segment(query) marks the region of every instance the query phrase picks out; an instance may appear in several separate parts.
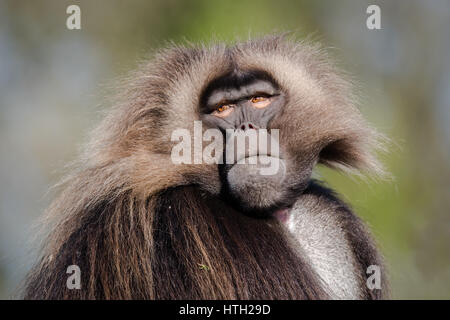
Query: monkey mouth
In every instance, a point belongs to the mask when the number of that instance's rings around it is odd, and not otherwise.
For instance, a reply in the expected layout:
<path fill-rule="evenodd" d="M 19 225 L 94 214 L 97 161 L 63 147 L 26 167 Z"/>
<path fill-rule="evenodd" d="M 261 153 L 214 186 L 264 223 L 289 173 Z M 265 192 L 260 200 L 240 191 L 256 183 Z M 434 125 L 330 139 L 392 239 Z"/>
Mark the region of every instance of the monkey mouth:
<path fill-rule="evenodd" d="M 248 163 L 249 160 L 269 158 L 275 158 L 282 159 L 282 156 L 278 154 L 274 154 L 269 150 L 261 152 L 262 151 L 256 150 L 250 150 L 246 150 L 241 152 L 237 151 L 234 156 L 234 159 L 237 161 L 234 163 L 238 164 L 237 163 L 241 164 L 245 162 Z"/>
<path fill-rule="evenodd" d="M 262 154 L 256 154 L 243 156 L 238 159 L 235 164 L 254 164 L 263 165 L 267 162 L 269 162 L 274 160 L 276 161 L 281 160 L 281 158 L 276 156 L 273 156 L 269 153 L 266 153 Z"/>
<path fill-rule="evenodd" d="M 275 179 L 280 181 L 283 180 L 286 172 L 286 167 L 285 162 L 282 158 L 268 154 L 258 154 L 242 157 L 235 163 L 230 167 L 229 173 L 234 170 L 239 172 L 245 177 L 253 177 L 255 180 L 258 176 L 262 178 L 265 176 L 276 176 Z M 240 167 L 237 169 L 234 167 Z"/>
<path fill-rule="evenodd" d="M 239 203 L 239 207 L 245 211 L 264 211 L 274 206 L 282 199 L 284 192 L 284 185 L 286 173 L 286 165 L 284 160 L 278 157 L 274 157 L 266 155 L 251 155 L 253 156 L 243 158 L 227 170 L 226 175 L 226 179 L 230 194 Z"/>

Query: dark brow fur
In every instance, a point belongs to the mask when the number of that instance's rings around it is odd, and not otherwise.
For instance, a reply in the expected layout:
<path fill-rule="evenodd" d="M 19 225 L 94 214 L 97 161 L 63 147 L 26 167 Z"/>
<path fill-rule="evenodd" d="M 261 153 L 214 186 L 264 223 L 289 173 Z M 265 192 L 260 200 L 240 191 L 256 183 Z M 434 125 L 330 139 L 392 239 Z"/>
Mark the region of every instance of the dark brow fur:
<path fill-rule="evenodd" d="M 202 110 L 207 110 L 210 108 L 207 104 L 208 99 L 214 91 L 218 90 L 229 89 L 237 89 L 241 87 L 249 85 L 259 80 L 263 80 L 267 81 L 273 85 L 275 89 L 279 89 L 279 86 L 276 82 L 267 72 L 259 70 L 254 70 L 245 72 L 237 71 L 233 71 L 227 74 L 217 78 L 210 82 L 202 92 L 200 102 Z M 237 102 L 235 101 L 226 101 L 226 100 L 216 105 Z"/>

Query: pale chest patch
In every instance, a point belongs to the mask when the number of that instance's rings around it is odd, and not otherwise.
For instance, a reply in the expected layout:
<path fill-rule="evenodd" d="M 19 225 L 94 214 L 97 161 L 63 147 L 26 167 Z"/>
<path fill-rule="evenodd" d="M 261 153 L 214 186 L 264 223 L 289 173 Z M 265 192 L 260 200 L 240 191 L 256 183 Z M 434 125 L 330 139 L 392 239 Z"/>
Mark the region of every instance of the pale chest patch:
<path fill-rule="evenodd" d="M 292 233 L 303 251 L 308 257 L 313 268 L 325 284 L 327 291 L 333 299 L 357 299 L 362 298 L 362 291 L 360 288 L 360 277 L 361 271 L 357 270 L 355 257 L 341 225 L 333 211 L 333 207 L 321 202 L 321 201 L 313 196 L 307 195 L 296 203 L 292 210 L 287 223 L 288 228 Z"/>

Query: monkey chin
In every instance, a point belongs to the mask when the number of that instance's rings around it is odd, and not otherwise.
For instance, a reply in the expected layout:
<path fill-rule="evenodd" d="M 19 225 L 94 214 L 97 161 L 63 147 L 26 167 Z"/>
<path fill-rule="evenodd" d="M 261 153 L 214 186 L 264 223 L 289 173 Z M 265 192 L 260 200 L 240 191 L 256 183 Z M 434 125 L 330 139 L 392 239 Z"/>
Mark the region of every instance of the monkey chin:
<path fill-rule="evenodd" d="M 259 155 L 245 158 L 235 164 L 228 170 L 226 178 L 230 195 L 234 200 L 236 207 L 245 215 L 257 218 L 267 218 L 272 217 L 274 213 L 279 208 L 277 204 L 283 197 L 286 172 L 286 164 L 284 160 L 277 157 L 273 157 L 264 155 Z"/>

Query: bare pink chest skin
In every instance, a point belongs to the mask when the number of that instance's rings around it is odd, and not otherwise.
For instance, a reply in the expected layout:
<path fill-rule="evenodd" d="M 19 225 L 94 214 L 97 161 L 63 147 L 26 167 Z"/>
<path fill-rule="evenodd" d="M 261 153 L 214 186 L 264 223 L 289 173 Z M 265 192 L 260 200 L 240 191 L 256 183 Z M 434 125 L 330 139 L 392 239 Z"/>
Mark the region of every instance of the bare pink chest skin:
<path fill-rule="evenodd" d="M 275 211 L 273 215 L 277 219 L 281 222 L 285 224 L 288 220 L 290 215 L 290 210 L 288 209 L 282 209 Z"/>

